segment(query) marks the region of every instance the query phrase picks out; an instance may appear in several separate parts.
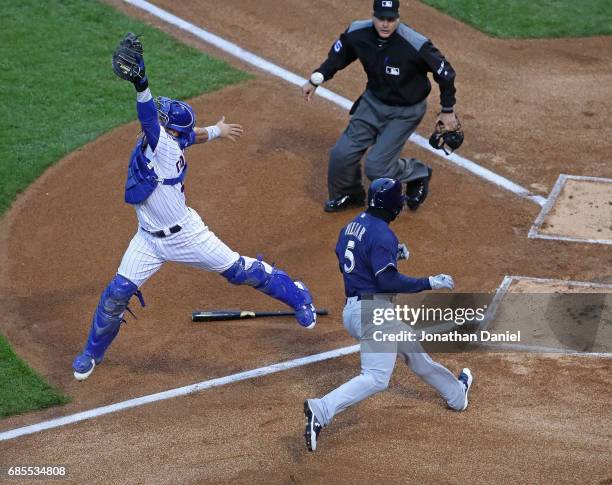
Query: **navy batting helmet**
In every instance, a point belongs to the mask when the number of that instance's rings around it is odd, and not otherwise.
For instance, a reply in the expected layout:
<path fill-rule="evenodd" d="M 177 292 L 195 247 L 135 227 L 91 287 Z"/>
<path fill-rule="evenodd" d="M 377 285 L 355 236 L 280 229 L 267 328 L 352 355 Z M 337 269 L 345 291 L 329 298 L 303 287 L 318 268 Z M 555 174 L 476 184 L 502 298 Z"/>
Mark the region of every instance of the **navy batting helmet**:
<path fill-rule="evenodd" d="M 373 181 L 370 186 L 368 192 L 368 206 L 372 208 L 383 209 L 387 210 L 395 216 L 399 215 L 403 208 L 405 203 L 405 198 L 402 192 L 402 184 L 397 180 L 389 178 L 380 178 Z"/>
<path fill-rule="evenodd" d="M 182 134 L 189 134 L 193 129 L 196 122 L 196 116 L 191 106 L 185 102 L 165 97 L 159 96 L 155 99 L 161 125 L 167 128 L 172 129 Z"/>

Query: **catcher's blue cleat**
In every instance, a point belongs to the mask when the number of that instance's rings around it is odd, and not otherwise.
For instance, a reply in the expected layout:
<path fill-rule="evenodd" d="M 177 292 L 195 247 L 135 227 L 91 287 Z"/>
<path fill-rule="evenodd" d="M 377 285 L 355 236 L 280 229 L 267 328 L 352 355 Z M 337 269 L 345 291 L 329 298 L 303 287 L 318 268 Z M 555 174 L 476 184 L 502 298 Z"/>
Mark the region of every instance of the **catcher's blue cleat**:
<path fill-rule="evenodd" d="M 74 372 L 74 376 L 78 381 L 82 381 L 86 379 L 90 376 L 94 369 L 96 362 L 92 355 L 86 351 L 76 356 L 74 360 L 72 365 Z"/>

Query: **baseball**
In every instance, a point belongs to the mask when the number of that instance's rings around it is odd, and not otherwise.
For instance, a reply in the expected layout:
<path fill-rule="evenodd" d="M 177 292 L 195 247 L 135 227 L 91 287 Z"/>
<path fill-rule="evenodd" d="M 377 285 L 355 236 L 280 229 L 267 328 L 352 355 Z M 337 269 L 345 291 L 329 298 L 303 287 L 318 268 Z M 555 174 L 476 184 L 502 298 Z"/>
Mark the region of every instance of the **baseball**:
<path fill-rule="evenodd" d="M 324 79 L 324 75 L 319 72 L 313 72 L 310 78 L 311 83 L 317 86 L 318 86 L 323 83 Z"/>

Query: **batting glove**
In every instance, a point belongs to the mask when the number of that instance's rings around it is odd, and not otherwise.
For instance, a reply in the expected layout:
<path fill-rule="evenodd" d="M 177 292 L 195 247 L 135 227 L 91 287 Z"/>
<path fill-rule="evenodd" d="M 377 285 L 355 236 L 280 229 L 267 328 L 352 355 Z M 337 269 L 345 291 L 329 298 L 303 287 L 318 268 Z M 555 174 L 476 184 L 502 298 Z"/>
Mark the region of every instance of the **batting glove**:
<path fill-rule="evenodd" d="M 406 260 L 409 258 L 410 254 L 409 250 L 405 244 L 398 244 L 397 256 L 397 260 Z"/>
<path fill-rule="evenodd" d="M 452 290 L 454 289 L 454 283 L 453 279 L 450 275 L 442 274 L 437 275 L 429 277 L 429 282 L 432 290 L 435 290 L 445 288 Z"/>

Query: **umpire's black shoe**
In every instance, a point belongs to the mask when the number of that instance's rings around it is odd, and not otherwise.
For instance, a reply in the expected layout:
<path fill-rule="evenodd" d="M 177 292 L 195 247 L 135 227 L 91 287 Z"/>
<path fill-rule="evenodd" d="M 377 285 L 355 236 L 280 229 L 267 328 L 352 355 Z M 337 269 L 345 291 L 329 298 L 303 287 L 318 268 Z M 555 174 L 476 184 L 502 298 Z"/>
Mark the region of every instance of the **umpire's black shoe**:
<path fill-rule="evenodd" d="M 322 428 L 322 426 L 312 411 L 309 405 L 307 399 L 304 403 L 304 413 L 306 417 L 306 425 L 304 435 L 306 445 L 308 450 L 312 452 L 316 450 L 318 436 Z"/>
<path fill-rule="evenodd" d="M 329 200 L 325 203 L 324 210 L 327 212 L 340 212 L 352 207 L 363 207 L 365 202 L 365 196 L 347 195 L 343 195 L 333 199 Z"/>
<path fill-rule="evenodd" d="M 433 170 L 428 166 L 428 176 L 423 178 L 406 183 L 406 204 L 409 209 L 413 211 L 417 210 L 427 197 L 429 188 L 429 182 L 431 178 Z"/>

